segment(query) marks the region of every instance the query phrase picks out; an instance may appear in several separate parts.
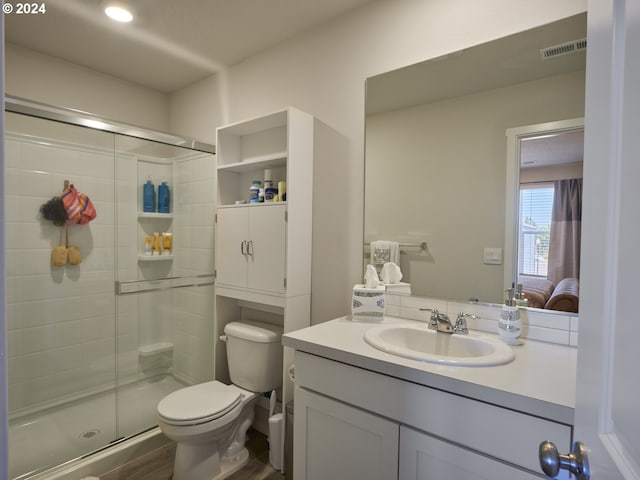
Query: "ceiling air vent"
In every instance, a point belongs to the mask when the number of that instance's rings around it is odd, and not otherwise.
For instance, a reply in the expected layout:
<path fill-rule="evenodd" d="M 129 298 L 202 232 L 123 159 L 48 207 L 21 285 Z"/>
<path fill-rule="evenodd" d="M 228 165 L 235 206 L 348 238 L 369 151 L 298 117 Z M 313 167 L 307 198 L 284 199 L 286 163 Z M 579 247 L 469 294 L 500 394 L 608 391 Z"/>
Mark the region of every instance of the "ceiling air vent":
<path fill-rule="evenodd" d="M 546 48 L 540 50 L 541 57 L 544 60 L 564 55 L 575 53 L 587 49 L 587 38 L 582 39 L 576 40 L 558 45 Z"/>

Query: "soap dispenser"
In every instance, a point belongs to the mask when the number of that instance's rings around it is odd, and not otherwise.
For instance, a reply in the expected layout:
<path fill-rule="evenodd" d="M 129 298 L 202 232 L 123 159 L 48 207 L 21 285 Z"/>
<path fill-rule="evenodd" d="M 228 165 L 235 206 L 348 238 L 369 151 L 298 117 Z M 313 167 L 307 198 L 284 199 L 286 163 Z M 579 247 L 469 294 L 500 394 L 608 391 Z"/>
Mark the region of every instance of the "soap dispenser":
<path fill-rule="evenodd" d="M 498 325 L 498 330 L 501 340 L 511 345 L 520 345 L 520 341 L 518 338 L 521 332 L 521 322 L 519 309 L 514 298 L 514 289 L 510 287 L 507 291 L 507 297 L 503 306 Z"/>
<path fill-rule="evenodd" d="M 519 307 L 527 307 L 528 305 L 528 300 L 529 299 L 525 298 L 525 295 L 523 291 L 523 284 L 519 283 L 516 288 L 515 295 L 515 305 Z"/>

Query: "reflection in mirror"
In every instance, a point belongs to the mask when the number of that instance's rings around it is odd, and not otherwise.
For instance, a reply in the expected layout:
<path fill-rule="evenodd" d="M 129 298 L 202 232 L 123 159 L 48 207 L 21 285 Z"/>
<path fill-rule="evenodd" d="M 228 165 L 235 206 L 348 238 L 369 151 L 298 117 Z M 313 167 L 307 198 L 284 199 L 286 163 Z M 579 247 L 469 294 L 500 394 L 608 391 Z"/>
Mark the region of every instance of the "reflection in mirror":
<path fill-rule="evenodd" d="M 517 185 L 517 169 L 507 165 L 507 130 L 516 127 L 584 117 L 585 49 L 543 60 L 540 50 L 586 38 L 586 13 L 531 30 L 367 79 L 366 84 L 366 143 L 364 264 L 370 263 L 370 242 L 389 241 L 400 245 L 400 268 L 414 295 L 459 300 L 477 299 L 483 302 L 503 303 L 505 289 L 518 280 L 514 266 L 517 248 L 511 240 L 515 238 L 517 205 L 505 205 L 505 185 Z"/>
<path fill-rule="evenodd" d="M 508 271 L 509 264 L 505 262 L 505 284 L 515 278 L 527 301 L 527 306 L 577 313 L 579 297 L 579 268 L 581 235 L 583 141 L 583 118 L 507 129 L 508 154 L 507 159 L 508 170 L 517 168 L 517 187 L 513 190 L 507 184 L 507 196 L 518 213 L 514 223 L 518 227 L 511 242 L 515 242 L 517 257 L 514 270 Z M 513 217 L 507 211 L 507 221 L 513 221 Z"/>

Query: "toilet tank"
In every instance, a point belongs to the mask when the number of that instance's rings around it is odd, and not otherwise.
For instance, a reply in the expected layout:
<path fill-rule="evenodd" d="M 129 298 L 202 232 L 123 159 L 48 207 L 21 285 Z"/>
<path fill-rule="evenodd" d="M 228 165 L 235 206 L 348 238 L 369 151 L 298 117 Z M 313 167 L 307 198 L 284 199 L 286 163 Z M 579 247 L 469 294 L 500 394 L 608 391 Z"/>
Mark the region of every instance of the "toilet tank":
<path fill-rule="evenodd" d="M 279 388 L 282 384 L 282 376 L 283 348 L 281 343 L 282 327 L 258 321 L 247 320 L 243 321 L 231 322 L 225 326 L 224 332 L 227 338 L 227 356 L 230 376 L 232 383 L 242 388 L 255 392 L 264 392 Z"/>

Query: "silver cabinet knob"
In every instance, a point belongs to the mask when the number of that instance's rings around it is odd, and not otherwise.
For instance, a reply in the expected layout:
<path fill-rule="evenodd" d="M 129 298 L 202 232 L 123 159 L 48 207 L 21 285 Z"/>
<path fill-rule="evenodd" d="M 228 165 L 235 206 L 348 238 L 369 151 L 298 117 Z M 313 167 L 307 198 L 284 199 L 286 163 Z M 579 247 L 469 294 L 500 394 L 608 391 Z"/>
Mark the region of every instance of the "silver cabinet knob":
<path fill-rule="evenodd" d="M 555 478 L 561 469 L 569 470 L 574 475 L 577 480 L 590 480 L 590 473 L 588 459 L 586 449 L 581 442 L 575 442 L 572 451 L 569 455 L 563 455 L 559 454 L 557 448 L 552 442 L 544 441 L 539 445 L 539 460 L 542 471 L 549 477 Z"/>

